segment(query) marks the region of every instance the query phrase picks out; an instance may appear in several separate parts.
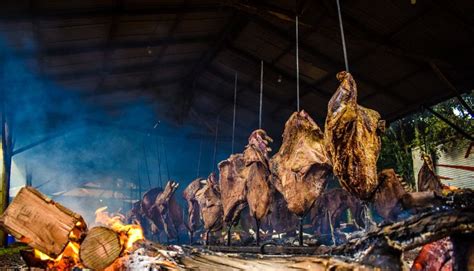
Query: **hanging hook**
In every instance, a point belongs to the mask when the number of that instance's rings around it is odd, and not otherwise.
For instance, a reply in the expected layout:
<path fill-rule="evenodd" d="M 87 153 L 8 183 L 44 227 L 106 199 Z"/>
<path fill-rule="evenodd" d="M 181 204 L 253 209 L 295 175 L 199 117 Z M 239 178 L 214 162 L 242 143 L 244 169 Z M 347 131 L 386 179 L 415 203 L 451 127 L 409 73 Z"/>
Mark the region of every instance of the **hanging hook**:
<path fill-rule="evenodd" d="M 339 23 L 341 35 L 343 50 L 345 65 L 346 71 L 349 72 L 349 68 L 347 52 L 345 40 L 345 38 L 343 26 L 341 11 L 339 0 L 336 0 L 338 12 Z"/>
<path fill-rule="evenodd" d="M 300 109 L 300 100 L 299 75 L 299 30 L 298 32 L 299 27 L 298 20 L 298 16 L 296 16 L 296 58 L 296 70 L 297 96 L 297 110 L 299 113 Z"/>
<path fill-rule="evenodd" d="M 237 87 L 238 75 L 239 74 L 235 73 L 235 77 L 234 92 L 234 100 L 233 117 L 233 121 L 232 134 L 232 138 L 231 153 L 234 153 L 234 144 L 235 134 L 236 116 L 236 107 L 237 91 Z"/>
<path fill-rule="evenodd" d="M 263 103 L 262 105 L 263 93 L 263 60 L 261 60 L 260 80 L 260 96 L 259 113 L 259 129 L 261 129 L 262 125 L 262 111 Z"/>

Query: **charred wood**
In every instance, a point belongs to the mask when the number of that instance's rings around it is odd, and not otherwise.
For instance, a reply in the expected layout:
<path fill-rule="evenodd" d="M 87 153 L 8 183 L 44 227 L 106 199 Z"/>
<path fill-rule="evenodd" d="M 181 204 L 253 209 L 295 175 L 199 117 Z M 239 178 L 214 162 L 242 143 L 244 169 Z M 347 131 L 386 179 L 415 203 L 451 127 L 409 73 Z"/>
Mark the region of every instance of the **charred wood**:
<path fill-rule="evenodd" d="M 82 217 L 52 200 L 32 187 L 25 187 L 20 190 L 15 198 L 0 218 L 0 226 L 12 235 L 17 239 L 42 252 L 53 258 L 59 256 L 70 241 L 78 241 L 82 239 L 87 229 L 86 225 Z"/>

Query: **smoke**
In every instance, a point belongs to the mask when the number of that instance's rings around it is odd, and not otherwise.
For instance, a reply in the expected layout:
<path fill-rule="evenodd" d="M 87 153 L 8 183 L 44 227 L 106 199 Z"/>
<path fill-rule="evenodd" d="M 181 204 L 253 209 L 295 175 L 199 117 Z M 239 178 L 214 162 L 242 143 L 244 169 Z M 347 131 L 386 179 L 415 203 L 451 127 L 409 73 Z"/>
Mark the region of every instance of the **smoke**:
<path fill-rule="evenodd" d="M 0 86 L 5 91 L 2 100 L 7 114 L 12 120 L 15 145 L 14 149 L 19 150 L 26 146 L 45 139 L 44 142 L 15 155 L 13 159 L 13 172 L 10 193 L 13 197 L 26 182 L 26 176 L 31 174 L 32 186 L 84 216 L 90 223 L 94 216 L 94 210 L 103 206 L 109 206 L 109 211 L 126 210 L 130 207 L 129 199 L 137 200 L 140 187 L 143 193 L 151 187 L 165 185 L 168 177 L 180 183 L 180 190 L 177 194 L 179 200 L 183 188 L 198 175 L 205 178 L 215 166 L 212 165 L 214 142 L 212 136 L 202 139 L 200 170 L 198 174 L 198 160 L 201 144 L 201 138 L 192 134 L 201 134 L 205 131 L 200 125 L 189 123 L 178 126 L 164 116 L 160 102 L 144 95 L 131 96 L 112 108 L 101 104 L 92 95 L 84 95 L 86 91 L 66 87 L 56 82 L 39 76 L 39 67 L 31 63 L 31 59 L 20 57 L 15 51 L 18 47 L 10 46 L 11 41 L 0 35 L 0 61 L 3 71 Z M 230 144 L 219 142 L 216 157 L 217 163 L 229 156 Z M 27 39 L 23 42 L 25 47 L 32 51 L 36 50 L 34 43 Z M 119 200 L 112 200 L 109 193 L 113 193 Z M 98 188 L 109 191 L 104 192 Z"/>

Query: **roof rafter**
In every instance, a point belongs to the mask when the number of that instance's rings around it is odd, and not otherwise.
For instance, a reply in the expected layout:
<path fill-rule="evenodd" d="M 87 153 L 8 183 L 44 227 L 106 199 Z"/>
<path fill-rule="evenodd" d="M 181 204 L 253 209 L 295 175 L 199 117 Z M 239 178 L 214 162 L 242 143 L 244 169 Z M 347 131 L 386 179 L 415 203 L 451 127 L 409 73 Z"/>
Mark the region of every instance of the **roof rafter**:
<path fill-rule="evenodd" d="M 233 37 L 237 37 L 243 29 L 247 26 L 248 22 L 248 18 L 239 12 L 235 11 L 234 12 L 228 22 L 223 29 L 219 34 L 218 38 L 213 44 L 209 50 L 203 54 L 198 62 L 193 66 L 188 75 L 188 79 L 183 84 L 183 92 L 185 99 L 183 99 L 181 114 L 179 118 L 180 118 L 181 122 L 188 113 L 193 101 L 194 97 L 194 83 L 199 76 L 208 66 L 212 62 L 216 56 L 226 44 L 226 41 Z M 191 91 L 187 91 L 188 88 Z"/>
<path fill-rule="evenodd" d="M 194 62 L 187 60 L 178 60 L 180 61 L 168 62 L 163 66 L 158 66 L 152 63 L 142 64 L 126 65 L 128 66 L 118 67 L 109 69 L 107 75 L 124 75 L 138 73 L 146 73 L 152 70 L 167 69 L 169 68 L 182 67 L 188 66 Z M 102 68 L 90 70 L 80 72 L 76 71 L 72 72 L 47 75 L 49 74 L 43 74 L 43 77 L 47 79 L 62 81 L 69 80 L 78 80 L 90 78 L 100 75 Z"/>
<path fill-rule="evenodd" d="M 44 56 L 66 56 L 74 54 L 97 52 L 108 50 L 131 49 L 139 48 L 143 48 L 144 50 L 148 47 L 153 47 L 174 44 L 183 44 L 202 43 L 206 43 L 212 40 L 217 36 L 214 35 L 202 35 L 204 36 L 186 37 L 171 37 L 159 39 L 155 39 L 147 42 L 141 41 L 127 41 L 113 42 L 107 45 L 106 43 L 100 46 L 95 45 L 87 46 L 76 47 L 66 46 L 55 48 L 46 48 L 40 51 Z M 17 56 L 26 58 L 29 57 L 35 57 L 38 52 L 27 50 L 15 51 Z"/>
<path fill-rule="evenodd" d="M 170 14 L 194 13 L 205 12 L 214 12 L 229 11 L 233 8 L 223 5 L 209 4 L 211 5 L 191 5 L 184 7 L 179 5 L 173 6 L 164 6 L 141 8 L 119 9 L 113 6 L 102 8 L 98 8 L 93 10 L 89 9 L 83 9 L 57 10 L 48 11 L 44 10 L 36 9 L 35 13 L 31 14 L 27 12 L 9 13 L 8 14 L 0 13 L 0 21 L 8 21 L 29 19 L 32 15 L 42 20 L 60 19 L 69 19 L 84 18 L 97 17 L 112 16 L 116 15 L 121 16 L 132 16 L 149 15 Z"/>

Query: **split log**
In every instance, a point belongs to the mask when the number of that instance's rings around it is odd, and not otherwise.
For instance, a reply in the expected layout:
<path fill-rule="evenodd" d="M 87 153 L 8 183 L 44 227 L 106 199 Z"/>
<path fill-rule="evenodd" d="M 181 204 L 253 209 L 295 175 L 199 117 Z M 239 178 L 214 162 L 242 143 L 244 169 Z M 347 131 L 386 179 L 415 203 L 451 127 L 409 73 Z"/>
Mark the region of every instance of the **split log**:
<path fill-rule="evenodd" d="M 119 257 L 123 247 L 122 247 L 119 236 L 117 233 L 110 229 L 105 227 L 93 227 L 88 233 L 81 245 L 79 253 L 80 258 L 85 267 L 95 270 L 102 270 L 110 265 Z"/>
<path fill-rule="evenodd" d="M 70 240 L 76 241 L 81 240 L 86 230 L 86 225 L 82 217 L 52 200 L 32 187 L 24 187 L 18 193 L 14 200 L 0 218 L 0 226 L 12 235 L 17 239 L 46 254 L 52 258 L 56 258 L 65 248 Z"/>

